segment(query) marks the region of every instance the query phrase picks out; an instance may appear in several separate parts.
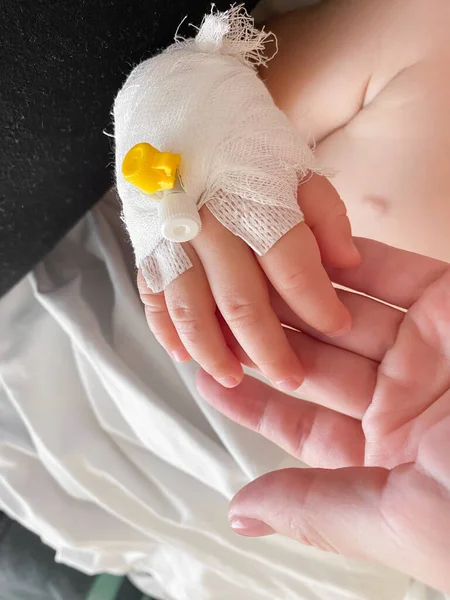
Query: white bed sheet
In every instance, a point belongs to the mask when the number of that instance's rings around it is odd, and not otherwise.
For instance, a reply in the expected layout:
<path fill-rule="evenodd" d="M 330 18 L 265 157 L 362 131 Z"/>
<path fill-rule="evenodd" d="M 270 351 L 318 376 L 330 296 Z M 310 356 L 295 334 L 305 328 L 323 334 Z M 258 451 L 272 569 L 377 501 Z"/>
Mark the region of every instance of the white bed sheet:
<path fill-rule="evenodd" d="M 149 333 L 136 292 L 131 254 L 118 215 L 118 203 L 112 191 L 58 246 L 38 267 L 0 302 L 0 506 L 57 551 L 57 559 L 86 572 L 128 573 L 143 590 L 159 597 L 180 600 L 240 599 L 245 600 L 440 600 L 444 599 L 403 575 L 378 566 L 327 554 L 277 536 L 256 540 L 239 538 L 229 529 L 226 516 L 229 499 L 243 484 L 269 470 L 300 464 L 267 441 L 224 418 L 204 403 L 195 389 L 195 364 L 174 365 Z"/>

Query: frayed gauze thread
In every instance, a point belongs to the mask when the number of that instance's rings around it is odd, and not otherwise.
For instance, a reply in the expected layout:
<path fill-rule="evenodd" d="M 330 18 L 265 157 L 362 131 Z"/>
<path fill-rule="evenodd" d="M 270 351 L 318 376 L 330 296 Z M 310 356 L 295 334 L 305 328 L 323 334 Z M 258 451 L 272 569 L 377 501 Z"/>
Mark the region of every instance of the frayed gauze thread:
<path fill-rule="evenodd" d="M 241 237 L 256 253 L 263 255 L 288 231 L 304 219 L 297 202 L 297 189 L 300 181 L 311 171 L 316 171 L 313 152 L 285 116 L 275 105 L 266 87 L 258 77 L 256 69 L 266 64 L 265 47 L 272 34 L 253 28 L 253 21 L 242 7 L 234 7 L 226 12 L 213 11 L 205 17 L 194 39 L 179 39 L 162 54 L 145 61 L 134 69 L 117 96 L 114 106 L 117 189 L 123 205 L 123 217 L 134 248 L 137 266 L 141 268 L 149 287 L 155 292 L 163 291 L 167 285 L 192 265 L 181 245 L 164 239 L 160 232 L 157 204 L 147 195 L 125 180 L 121 172 L 121 165 L 128 150 L 137 143 L 147 142 L 162 151 L 182 154 L 180 177 L 187 194 L 195 199 L 199 208 L 205 205 L 218 220 L 235 235 Z"/>

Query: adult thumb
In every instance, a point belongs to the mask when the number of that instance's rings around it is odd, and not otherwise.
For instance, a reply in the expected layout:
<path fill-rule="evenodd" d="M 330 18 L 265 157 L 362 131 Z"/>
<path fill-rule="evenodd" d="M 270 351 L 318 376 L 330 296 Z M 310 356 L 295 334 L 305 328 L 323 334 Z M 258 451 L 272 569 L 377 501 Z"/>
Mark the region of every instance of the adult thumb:
<path fill-rule="evenodd" d="M 277 532 L 305 544 L 351 557 L 373 560 L 398 569 L 434 585 L 446 587 L 450 584 L 446 559 L 441 564 L 435 542 L 425 532 L 431 533 L 433 514 L 442 515 L 442 494 L 436 494 L 436 483 L 417 471 L 413 465 L 404 465 L 390 471 L 380 468 L 359 467 L 332 470 L 318 469 L 291 469 L 269 473 L 246 486 L 234 498 L 230 506 L 229 521 L 235 532 L 246 536 L 257 537 Z M 425 503 L 429 522 L 425 528 L 420 526 L 423 516 L 418 509 Z M 430 560 L 433 566 L 430 574 Z"/>

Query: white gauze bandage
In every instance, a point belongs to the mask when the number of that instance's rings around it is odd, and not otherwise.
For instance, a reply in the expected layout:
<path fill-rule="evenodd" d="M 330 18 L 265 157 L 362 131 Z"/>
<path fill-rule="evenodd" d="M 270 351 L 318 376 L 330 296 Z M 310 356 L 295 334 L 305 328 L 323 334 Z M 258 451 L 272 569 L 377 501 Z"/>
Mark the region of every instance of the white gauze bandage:
<path fill-rule="evenodd" d="M 263 52 L 271 34 L 255 29 L 252 20 L 242 7 L 234 7 L 226 12 L 213 12 L 205 17 L 194 39 L 178 40 L 163 53 L 145 61 L 133 70 L 116 98 L 114 106 L 117 188 L 123 204 L 123 217 L 133 245 L 137 264 L 153 292 L 162 291 L 172 281 L 192 265 L 181 244 L 164 239 L 160 227 L 157 202 L 124 178 L 121 168 L 126 153 L 136 144 L 146 142 L 162 152 L 181 154 L 180 180 L 187 195 L 195 200 L 198 209 L 204 205 L 229 231 L 242 238 L 258 255 L 263 255 L 288 231 L 304 219 L 297 202 L 297 190 L 300 180 L 309 172 L 314 170 L 314 156 L 306 141 L 295 129 L 284 114 L 276 107 L 267 89 L 257 74 L 257 68 L 268 61 Z"/>

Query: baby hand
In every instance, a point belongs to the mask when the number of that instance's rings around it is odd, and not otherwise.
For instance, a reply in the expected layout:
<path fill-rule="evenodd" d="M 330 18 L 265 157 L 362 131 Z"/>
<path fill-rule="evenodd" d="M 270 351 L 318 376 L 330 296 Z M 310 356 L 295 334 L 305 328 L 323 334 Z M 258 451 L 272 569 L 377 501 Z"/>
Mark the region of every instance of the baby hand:
<path fill-rule="evenodd" d="M 304 375 L 298 358 L 289 345 L 285 332 L 270 304 L 268 280 L 296 314 L 307 324 L 323 334 L 336 336 L 347 331 L 351 324 L 350 314 L 338 298 L 322 264 L 343 268 L 356 266 L 361 258 L 353 243 L 345 206 L 332 186 L 325 178 L 316 175 L 299 187 L 299 203 L 306 220 L 289 231 L 263 257 L 257 257 L 244 241 L 235 236 L 219 223 L 205 206 L 201 210 L 203 228 L 201 234 L 184 246 L 193 266 L 170 284 L 163 292 L 154 294 L 148 287 L 141 272 L 138 276 L 138 285 L 148 324 L 156 338 L 177 362 L 186 362 L 192 357 L 207 372 L 225 387 L 235 387 L 243 378 L 242 365 L 227 345 L 220 322 L 222 318 L 248 356 L 272 383 L 284 391 L 293 391 L 301 385 Z"/>

